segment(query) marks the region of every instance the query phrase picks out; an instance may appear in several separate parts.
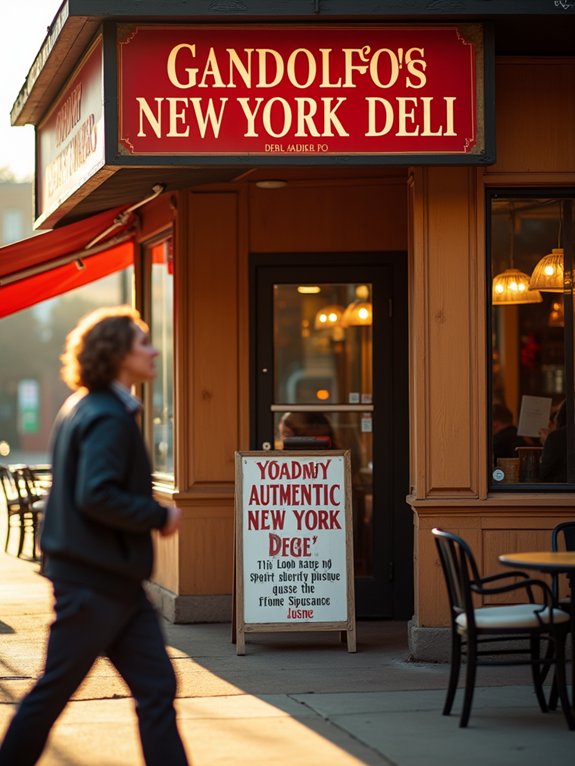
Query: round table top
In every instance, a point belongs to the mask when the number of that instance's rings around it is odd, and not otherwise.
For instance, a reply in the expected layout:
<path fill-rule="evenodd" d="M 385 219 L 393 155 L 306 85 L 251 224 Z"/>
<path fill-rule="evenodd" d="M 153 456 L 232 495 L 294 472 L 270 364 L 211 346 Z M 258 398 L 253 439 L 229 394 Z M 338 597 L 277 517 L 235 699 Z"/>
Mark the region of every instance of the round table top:
<path fill-rule="evenodd" d="M 536 569 L 542 571 L 564 571 L 575 570 L 575 551 L 536 551 L 532 552 L 519 552 L 500 555 L 498 558 L 501 563 L 506 565 L 529 569 Z"/>

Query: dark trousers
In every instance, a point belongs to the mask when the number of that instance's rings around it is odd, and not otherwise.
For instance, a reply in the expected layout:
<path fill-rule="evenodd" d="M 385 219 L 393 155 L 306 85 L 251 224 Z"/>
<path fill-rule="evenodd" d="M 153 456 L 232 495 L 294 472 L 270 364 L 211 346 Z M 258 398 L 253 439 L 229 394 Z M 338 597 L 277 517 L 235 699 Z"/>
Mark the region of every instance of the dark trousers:
<path fill-rule="evenodd" d="M 114 599 L 83 586 L 54 583 L 56 617 L 51 627 L 44 673 L 21 703 L 8 729 L 0 750 L 0 766 L 32 766 L 40 758 L 51 728 L 72 695 L 86 676 L 99 655 L 107 655 L 129 687 L 134 697 L 144 758 L 147 766 L 187 766 L 188 762 L 178 731 L 173 703 L 176 690 L 175 674 L 166 652 L 162 632 L 157 615 L 142 589 L 135 600 L 127 602 Z"/>

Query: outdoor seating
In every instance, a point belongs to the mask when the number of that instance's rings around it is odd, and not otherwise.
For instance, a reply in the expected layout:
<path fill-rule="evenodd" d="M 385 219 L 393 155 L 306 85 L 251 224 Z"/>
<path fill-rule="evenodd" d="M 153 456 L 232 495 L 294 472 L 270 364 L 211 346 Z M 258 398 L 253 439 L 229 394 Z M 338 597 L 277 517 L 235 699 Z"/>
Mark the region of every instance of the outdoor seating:
<path fill-rule="evenodd" d="M 48 494 L 47 479 L 45 474 L 40 474 L 35 467 L 25 464 L 12 465 L 10 469 L 18 482 L 25 497 L 32 503 L 44 501 Z"/>
<path fill-rule="evenodd" d="M 553 528 L 551 536 L 551 547 L 552 551 L 558 551 L 562 550 L 571 551 L 575 551 L 575 521 L 568 521 L 560 523 Z M 552 588 L 556 602 L 560 608 L 570 613 L 572 621 L 575 620 L 575 616 L 572 612 L 573 595 L 571 594 L 561 597 L 559 586 L 559 575 L 554 574 L 552 577 Z M 549 700 L 549 708 L 553 710 L 557 705 L 557 699 L 558 695 L 556 683 L 554 679 Z M 575 587 L 575 583 L 572 576 L 567 575 L 570 591 Z M 570 661 L 575 661 L 573 656 Z M 575 696 L 575 688 L 572 692 Z"/>
<path fill-rule="evenodd" d="M 17 542 L 17 556 L 21 558 L 27 534 L 31 536 L 32 559 L 37 559 L 37 537 L 40 519 L 44 508 L 44 500 L 40 495 L 35 493 L 29 483 L 31 480 L 29 474 L 21 467 L 13 469 L 3 465 L 0 468 L 0 481 L 6 512 L 6 527 L 5 552 L 9 547 L 12 533 L 15 529 L 18 535 Z"/>
<path fill-rule="evenodd" d="M 514 570 L 485 577 L 480 576 L 472 551 L 464 540 L 452 533 L 436 528 L 432 530 L 446 582 L 450 606 L 451 640 L 451 663 L 447 694 L 442 715 L 450 715 L 456 692 L 462 659 L 466 658 L 466 675 L 463 706 L 459 725 L 466 728 L 470 715 L 478 665 L 530 665 L 535 693 L 542 712 L 547 712 L 548 708 L 543 689 L 543 682 L 550 666 L 555 665 L 555 680 L 564 715 L 570 729 L 575 729 L 575 724 L 567 693 L 565 675 L 565 640 L 570 628 L 569 613 L 555 607 L 552 591 L 544 581 L 530 578 L 526 573 Z M 475 606 L 474 599 L 510 592 L 523 603 L 498 606 Z M 549 642 L 547 652 L 541 654 L 541 638 Z"/>
<path fill-rule="evenodd" d="M 568 521 L 560 523 L 553 528 L 551 536 L 551 551 L 557 551 L 563 550 L 570 551 L 575 551 L 575 521 Z M 571 600 L 569 596 L 561 597 L 559 593 L 559 580 L 558 576 L 553 576 L 552 587 L 557 600 L 561 608 L 570 611 Z M 575 587 L 575 583 L 568 576 L 570 588 Z"/>

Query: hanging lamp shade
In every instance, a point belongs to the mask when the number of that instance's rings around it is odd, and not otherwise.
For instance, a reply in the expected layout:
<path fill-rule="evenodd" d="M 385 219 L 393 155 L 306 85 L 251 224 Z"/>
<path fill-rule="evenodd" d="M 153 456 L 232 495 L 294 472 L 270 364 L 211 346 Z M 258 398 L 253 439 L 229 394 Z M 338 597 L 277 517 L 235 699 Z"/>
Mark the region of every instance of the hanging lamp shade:
<path fill-rule="evenodd" d="M 492 304 L 496 306 L 540 303 L 543 299 L 538 291 L 530 288 L 530 277 L 525 273 L 514 267 L 514 250 L 516 223 L 517 221 L 512 202 L 509 210 L 510 222 L 510 248 L 509 253 L 510 267 L 494 277 L 492 283 Z"/>
<path fill-rule="evenodd" d="M 315 316 L 314 325 L 315 329 L 325 329 L 342 326 L 342 316 L 344 313 L 343 307 L 335 304 L 331 305 L 328 305 L 318 310 Z"/>
<path fill-rule="evenodd" d="M 563 248 L 553 248 L 551 253 L 544 256 L 537 264 L 531 276 L 530 283 L 531 290 L 539 290 L 547 292 L 553 292 L 564 293 L 564 252 Z"/>
<path fill-rule="evenodd" d="M 355 300 L 347 306 L 343 314 L 342 320 L 342 324 L 344 327 L 355 326 L 366 326 L 372 324 L 372 316 L 373 312 L 372 305 L 370 302 L 359 300 Z"/>
<path fill-rule="evenodd" d="M 530 289 L 530 277 L 526 274 L 515 268 L 510 268 L 495 276 L 492 283 L 492 301 L 493 305 L 514 305 L 521 304 L 540 303 L 543 299 L 539 291 L 535 289 Z"/>

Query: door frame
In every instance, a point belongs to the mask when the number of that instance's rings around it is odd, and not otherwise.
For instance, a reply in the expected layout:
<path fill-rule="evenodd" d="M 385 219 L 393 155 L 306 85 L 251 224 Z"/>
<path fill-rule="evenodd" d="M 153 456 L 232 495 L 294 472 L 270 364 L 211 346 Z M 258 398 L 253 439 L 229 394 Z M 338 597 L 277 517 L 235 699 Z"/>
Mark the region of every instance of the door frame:
<path fill-rule="evenodd" d="M 320 253 L 257 253 L 249 255 L 250 341 L 249 383 L 250 387 L 250 449 L 261 450 L 261 435 L 258 431 L 266 404 L 262 404 L 259 367 L 264 366 L 273 373 L 273 358 L 259 361 L 260 345 L 273 350 L 273 322 L 262 320 L 262 312 L 269 312 L 269 306 L 261 307 L 258 286 L 264 270 L 286 271 L 286 283 L 316 281 L 317 275 L 309 280 L 304 271 L 321 270 L 323 282 L 339 282 L 338 272 L 352 270 L 353 278 L 343 281 L 370 282 L 363 274 L 381 268 L 388 272 L 389 282 L 386 286 L 386 296 L 390 298 L 386 337 L 391 339 L 391 348 L 378 349 L 375 336 L 373 360 L 374 403 L 378 402 L 377 389 L 383 385 L 386 363 L 392 367 L 392 377 L 385 384 L 390 392 L 388 402 L 381 400 L 379 406 L 385 413 L 380 419 L 391 432 L 391 437 L 387 440 L 374 429 L 374 495 L 379 490 L 378 499 L 392 507 L 389 518 L 380 520 L 380 525 L 387 525 L 391 541 L 378 544 L 385 549 L 380 559 L 377 540 L 381 541 L 382 530 L 374 517 L 375 552 L 374 557 L 375 577 L 356 577 L 356 613 L 359 618 L 411 619 L 413 612 L 413 514 L 405 498 L 409 491 L 409 461 L 408 368 L 407 253 L 403 251 L 383 252 Z M 384 487 L 383 477 L 377 483 L 377 466 L 376 451 L 383 444 L 381 462 L 393 465 Z"/>

